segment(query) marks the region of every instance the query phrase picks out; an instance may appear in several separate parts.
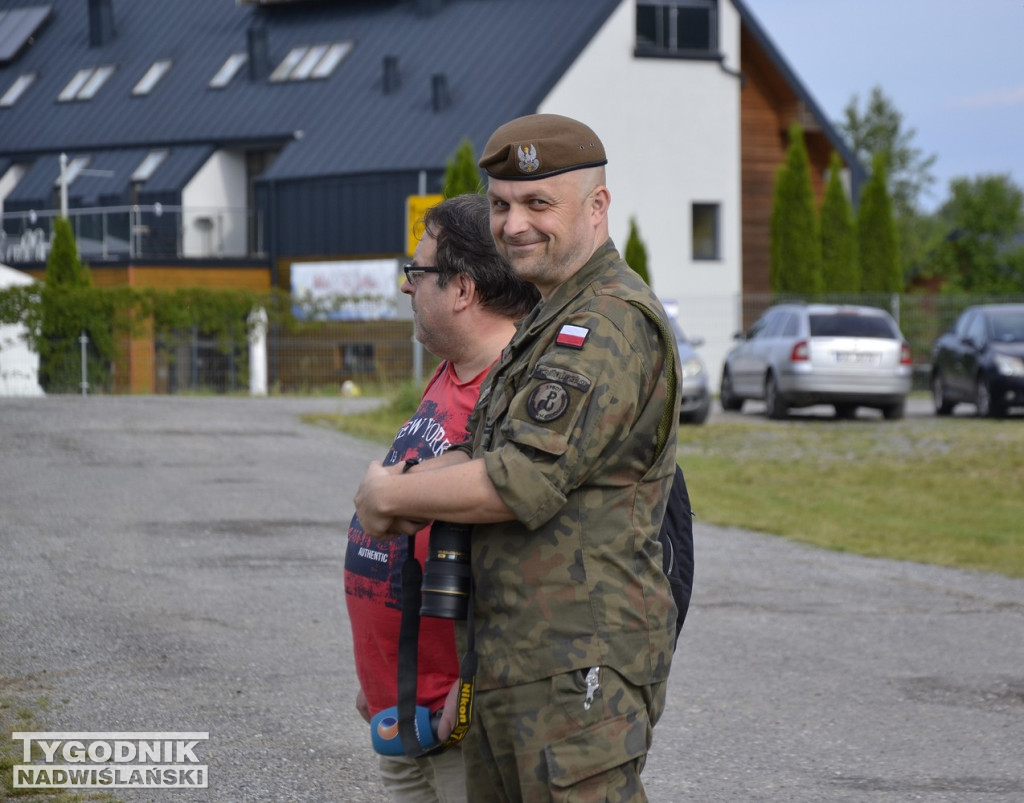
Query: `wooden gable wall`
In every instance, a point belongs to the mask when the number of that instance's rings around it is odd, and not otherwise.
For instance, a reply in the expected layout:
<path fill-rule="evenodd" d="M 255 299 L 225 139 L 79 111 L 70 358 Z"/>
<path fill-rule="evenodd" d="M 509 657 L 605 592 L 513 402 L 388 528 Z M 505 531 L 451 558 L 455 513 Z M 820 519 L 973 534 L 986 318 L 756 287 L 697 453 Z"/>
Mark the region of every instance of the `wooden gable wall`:
<path fill-rule="evenodd" d="M 741 32 L 741 72 L 745 81 L 741 92 L 741 112 L 742 273 L 744 294 L 770 293 L 770 228 L 776 173 L 785 161 L 789 126 L 796 119 L 803 125 L 811 165 L 812 183 L 818 204 L 822 200 L 832 146 L 798 95 L 745 27 Z"/>

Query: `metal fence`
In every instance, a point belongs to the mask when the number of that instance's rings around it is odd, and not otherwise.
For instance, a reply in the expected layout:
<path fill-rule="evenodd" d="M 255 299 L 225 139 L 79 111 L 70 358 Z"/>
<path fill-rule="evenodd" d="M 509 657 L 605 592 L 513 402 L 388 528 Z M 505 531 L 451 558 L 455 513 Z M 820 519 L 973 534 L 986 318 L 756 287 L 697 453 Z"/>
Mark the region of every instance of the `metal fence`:
<path fill-rule="evenodd" d="M 274 393 L 338 393 L 347 381 L 362 387 L 390 387 L 422 377 L 423 372 L 431 370 L 438 362 L 413 340 L 411 320 L 305 323 L 297 330 L 271 324 L 266 333 L 266 373 L 268 390 Z M 204 336 L 200 331 L 167 333 L 154 341 L 155 389 L 157 393 L 244 392 L 250 388 L 250 341 L 229 342 Z"/>
<path fill-rule="evenodd" d="M 396 386 L 407 381 L 423 381 L 438 361 L 414 341 L 412 320 L 306 322 L 292 330 L 278 324 L 269 326 L 266 335 L 266 383 L 270 393 L 338 393 L 346 381 L 376 389 Z M 152 341 L 153 390 L 160 394 L 193 393 L 238 393 L 250 391 L 250 341 L 225 342 L 195 330 L 156 334 Z M 783 298 L 767 294 L 744 296 L 738 303 L 746 329 L 772 304 L 792 300 L 869 305 L 888 310 L 897 321 L 912 350 L 915 367 L 915 388 L 926 389 L 932 341 L 950 328 L 965 307 L 982 303 L 1024 302 L 1024 296 L 959 296 L 936 294 L 851 295 Z M 130 392 L 129 372 L 140 367 L 128 365 L 127 359 L 107 365 L 108 382 L 91 384 L 90 392 Z M 136 347 L 132 360 L 144 364 Z M 78 359 L 77 352 L 68 359 Z"/>

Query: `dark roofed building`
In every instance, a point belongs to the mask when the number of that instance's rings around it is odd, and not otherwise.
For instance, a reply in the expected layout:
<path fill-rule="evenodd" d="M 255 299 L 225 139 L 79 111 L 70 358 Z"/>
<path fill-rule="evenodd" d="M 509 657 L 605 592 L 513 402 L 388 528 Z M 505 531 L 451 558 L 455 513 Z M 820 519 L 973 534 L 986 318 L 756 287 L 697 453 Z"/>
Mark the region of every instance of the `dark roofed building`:
<path fill-rule="evenodd" d="M 479 152 L 493 129 L 514 116 L 541 111 L 573 115 L 593 126 L 608 146 L 612 236 L 623 247 L 630 217 L 636 218 L 647 247 L 652 282 L 661 297 L 676 302 L 686 329 L 704 335 L 711 367 L 731 343 L 741 294 L 768 290 L 768 226 L 775 170 L 784 158 L 789 122 L 802 120 L 819 187 L 832 149 L 844 156 L 854 196 L 863 171 L 751 12 L 752 0 L 85 0 L 0 0 L 0 259 L 40 275 L 48 221 L 66 203 L 84 254 L 95 269 L 154 266 L 193 272 L 231 264 L 264 271 L 265 285 L 289 286 L 292 264 L 311 261 L 383 258 L 399 263 L 406 253 L 408 197 L 440 192 L 446 163 L 464 138 Z"/>

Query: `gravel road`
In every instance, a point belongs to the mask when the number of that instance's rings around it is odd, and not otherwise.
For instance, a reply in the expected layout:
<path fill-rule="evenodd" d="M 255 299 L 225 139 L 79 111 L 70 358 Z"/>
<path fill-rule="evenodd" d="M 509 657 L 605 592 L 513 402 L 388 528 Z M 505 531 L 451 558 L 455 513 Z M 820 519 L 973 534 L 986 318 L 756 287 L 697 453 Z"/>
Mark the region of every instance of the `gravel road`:
<path fill-rule="evenodd" d="M 199 801 L 383 801 L 366 727 L 354 712 L 355 683 L 342 585 L 344 547 L 352 495 L 367 462 L 382 455 L 381 447 L 300 422 L 301 413 L 347 411 L 367 400 L 138 397 L 0 399 L 0 702 L 36 709 L 37 724 L 53 731 L 209 731 L 198 753 L 209 766 L 209 788 L 202 790 L 117 791 L 117 800 Z M 669 709 L 659 726 L 644 778 L 652 801 L 739 801 L 901 803 L 905 801 L 1019 803 L 1024 795 L 1024 580 L 825 552 L 776 538 L 697 522 L 697 589 L 671 678 Z"/>

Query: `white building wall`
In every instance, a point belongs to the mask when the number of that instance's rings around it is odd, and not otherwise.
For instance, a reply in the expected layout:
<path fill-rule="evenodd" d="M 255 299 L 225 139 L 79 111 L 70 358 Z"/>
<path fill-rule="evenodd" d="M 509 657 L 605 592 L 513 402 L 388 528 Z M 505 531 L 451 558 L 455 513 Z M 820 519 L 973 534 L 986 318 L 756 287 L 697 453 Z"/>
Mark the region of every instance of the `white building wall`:
<path fill-rule="evenodd" d="M 45 394 L 38 381 L 40 362 L 39 355 L 28 346 L 27 337 L 28 331 L 22 323 L 15 324 L 0 324 L 0 397 L 19 396 L 40 396 Z M 26 274 L 0 264 L 0 289 L 33 284 L 34 280 Z"/>
<path fill-rule="evenodd" d="M 183 255 L 187 257 L 228 256 L 244 256 L 247 252 L 247 178 L 244 152 L 216 151 L 182 191 L 183 221 Z"/>
<path fill-rule="evenodd" d="M 679 304 L 679 321 L 688 335 L 706 339 L 701 350 L 716 390 L 724 357 L 740 324 L 739 307 L 741 288 L 740 92 L 739 67 L 740 16 L 730 2 L 719 2 L 719 37 L 725 63 L 690 59 L 635 58 L 635 2 L 625 0 L 540 106 L 539 112 L 564 114 L 584 121 L 601 137 L 608 154 L 607 180 L 611 195 L 610 232 L 620 251 L 624 250 L 631 217 L 635 217 L 646 249 L 652 286 L 661 299 Z M 693 202 L 720 204 L 720 260 L 693 261 L 691 243 L 691 211 Z"/>

